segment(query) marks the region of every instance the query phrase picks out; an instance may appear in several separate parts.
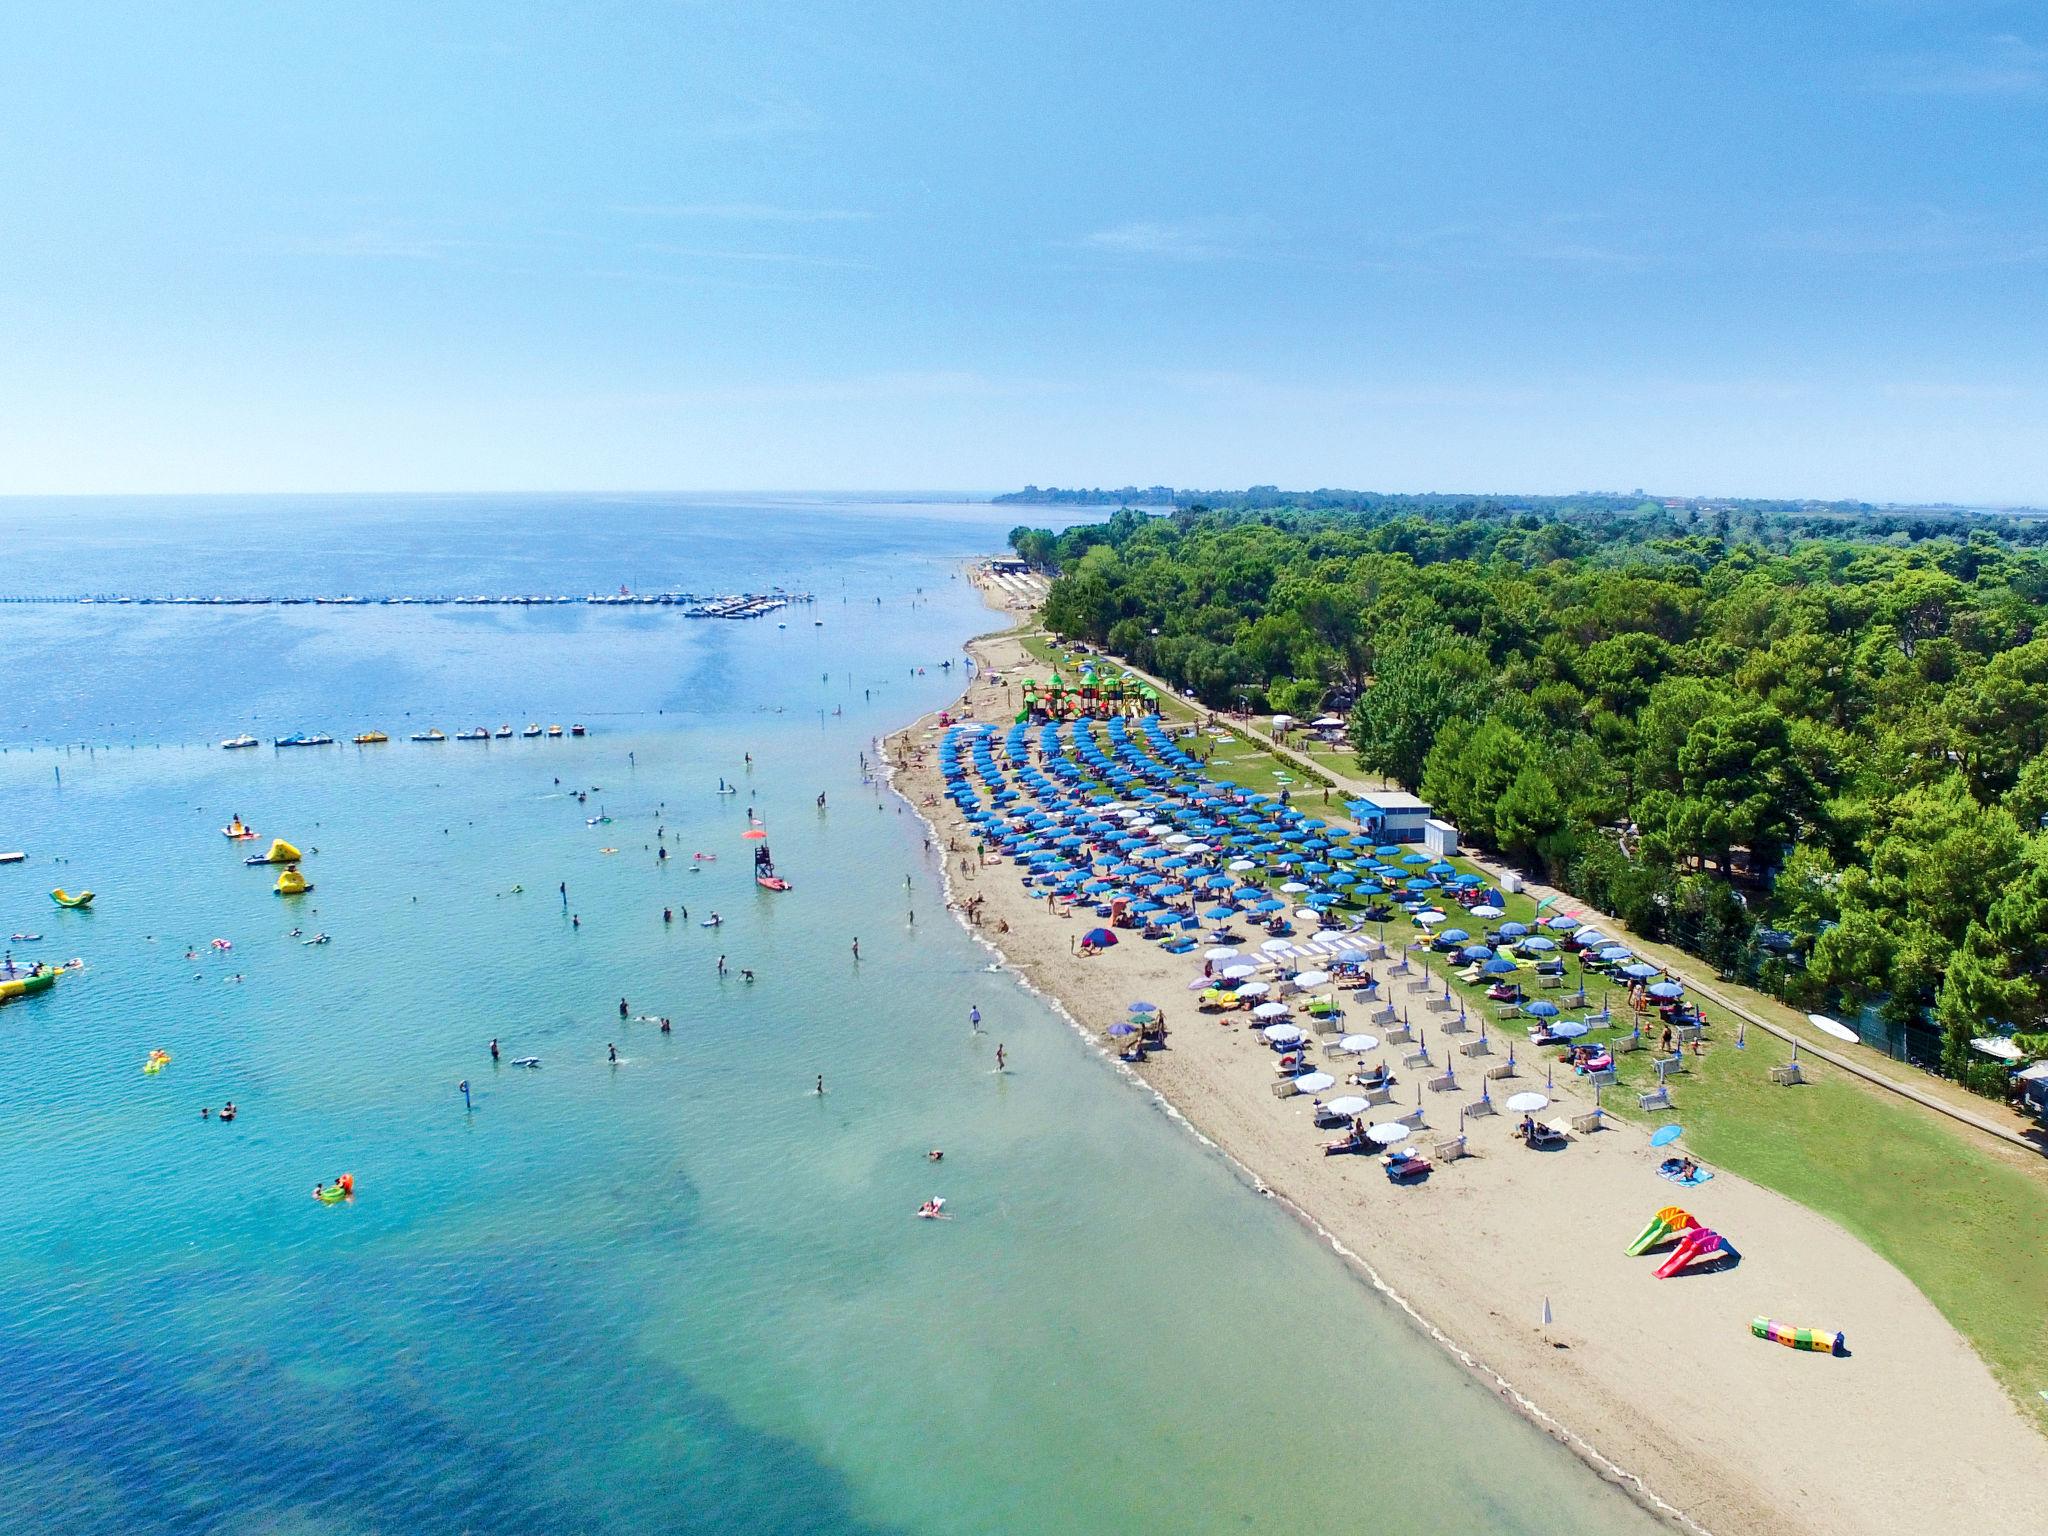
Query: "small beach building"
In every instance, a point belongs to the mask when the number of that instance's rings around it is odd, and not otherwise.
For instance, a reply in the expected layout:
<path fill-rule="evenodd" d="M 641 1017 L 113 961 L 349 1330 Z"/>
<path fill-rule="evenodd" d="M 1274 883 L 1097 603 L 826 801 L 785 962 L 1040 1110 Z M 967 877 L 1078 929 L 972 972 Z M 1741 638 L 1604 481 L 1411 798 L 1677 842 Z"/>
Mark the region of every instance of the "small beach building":
<path fill-rule="evenodd" d="M 1425 850 L 1441 858 L 1448 858 L 1458 853 L 1459 849 L 1457 828 L 1450 823 L 1441 819 L 1431 818 L 1424 821 L 1422 840 Z"/>
<path fill-rule="evenodd" d="M 1350 804 L 1363 825 L 1381 839 L 1390 842 L 1419 843 L 1424 840 L 1424 828 L 1430 817 L 1431 806 L 1426 802 L 1406 792 L 1374 790 L 1366 793 Z"/>

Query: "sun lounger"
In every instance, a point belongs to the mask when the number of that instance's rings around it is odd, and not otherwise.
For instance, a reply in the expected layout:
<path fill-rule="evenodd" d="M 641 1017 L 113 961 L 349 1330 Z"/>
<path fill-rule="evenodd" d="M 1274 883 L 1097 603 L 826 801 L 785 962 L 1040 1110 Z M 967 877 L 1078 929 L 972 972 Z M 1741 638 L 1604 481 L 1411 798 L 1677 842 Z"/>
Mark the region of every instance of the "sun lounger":
<path fill-rule="evenodd" d="M 1522 1011 L 1522 1005 L 1518 1003 L 1496 1003 L 1495 1008 L 1495 1016 L 1499 1019 L 1507 1019 L 1519 1016 Z"/>
<path fill-rule="evenodd" d="M 1639 1094 L 1639 1109 L 1645 1111 L 1653 1109 L 1667 1109 L 1672 1107 L 1668 1085 L 1660 1085 L 1655 1091 Z"/>
<path fill-rule="evenodd" d="M 1389 1153 L 1384 1160 L 1384 1165 L 1389 1182 L 1400 1182 L 1425 1176 L 1432 1171 L 1432 1166 L 1428 1160 L 1411 1153 Z"/>
<path fill-rule="evenodd" d="M 1446 1092 L 1455 1090 L 1458 1086 L 1454 1073 L 1447 1071 L 1426 1081 L 1427 1088 L 1433 1092 Z"/>
<path fill-rule="evenodd" d="M 1469 1021 L 1461 1016 L 1444 1021 L 1438 1026 L 1440 1033 L 1454 1035 L 1469 1032 Z M 1443 1011 L 1448 1011 L 1453 1005 L 1451 999 L 1432 1000 L 1431 1009 L 1436 1011 L 1440 1000 Z"/>
<path fill-rule="evenodd" d="M 1575 1132 L 1571 1122 L 1563 1117 L 1539 1123 L 1540 1128 L 1560 1139 L 1569 1140 Z"/>
<path fill-rule="evenodd" d="M 1665 1082 L 1672 1075 L 1686 1071 L 1685 1059 L 1682 1053 L 1677 1053 L 1668 1058 L 1659 1058 L 1652 1063 L 1657 1072 L 1660 1084 Z"/>
<path fill-rule="evenodd" d="M 1272 1085 L 1272 1092 L 1276 1098 L 1284 1098 L 1298 1095 L 1300 1091 L 1293 1078 L 1281 1078 Z"/>
<path fill-rule="evenodd" d="M 1466 1137 L 1460 1136 L 1439 1139 L 1434 1145 L 1433 1154 L 1436 1160 L 1446 1162 L 1454 1161 L 1467 1156 Z"/>
<path fill-rule="evenodd" d="M 1616 1069 L 1609 1067 L 1602 1069 L 1590 1071 L 1585 1074 L 1588 1082 L 1603 1087 L 1610 1087 L 1615 1086 L 1618 1076 Z"/>
<path fill-rule="evenodd" d="M 1429 1051 L 1426 1046 L 1407 1053 L 1403 1057 L 1403 1064 L 1410 1067 L 1415 1067 L 1432 1065 Z"/>
<path fill-rule="evenodd" d="M 1385 1083 L 1376 1086 L 1364 1087 L 1362 1095 L 1369 1105 L 1376 1107 L 1394 1103 L 1394 1095 L 1392 1087 Z"/>
<path fill-rule="evenodd" d="M 1465 1057 L 1478 1057 L 1492 1054 L 1492 1050 L 1489 1037 L 1483 1035 L 1461 1044 L 1459 1050 Z"/>
<path fill-rule="evenodd" d="M 1701 1039 L 1703 1026 L 1696 1024 L 1679 1025 L 1675 1030 L 1676 1041 L 1681 1045 L 1693 1043 Z"/>
<path fill-rule="evenodd" d="M 1802 1064 L 1796 1061 L 1792 1061 L 1770 1068 L 1770 1078 L 1772 1082 L 1781 1085 L 1799 1085 L 1805 1083 Z"/>
<path fill-rule="evenodd" d="M 1450 1013 L 1457 1007 L 1456 999 L 1439 994 L 1430 998 L 1425 1004 L 1426 1010 L 1432 1013 Z"/>
<path fill-rule="evenodd" d="M 1596 1107 L 1596 1109 L 1574 1116 L 1571 1121 L 1571 1128 L 1576 1132 L 1584 1134 L 1604 1129 L 1605 1112 Z"/>
<path fill-rule="evenodd" d="M 1488 1080 L 1499 1080 L 1511 1078 L 1517 1075 L 1517 1069 L 1515 1063 L 1511 1060 L 1497 1062 L 1487 1067 L 1485 1075 Z"/>
<path fill-rule="evenodd" d="M 1632 1034 L 1618 1038 L 1609 1047 L 1611 1054 L 1631 1053 L 1646 1048 L 1640 1036 Z"/>
<path fill-rule="evenodd" d="M 1423 1108 L 1419 1105 L 1414 1108 L 1395 1118 L 1397 1122 L 1419 1129 L 1424 1123 L 1425 1117 Z"/>
<path fill-rule="evenodd" d="M 1469 1118 L 1497 1115 L 1497 1109 L 1489 1097 L 1482 1097 L 1481 1099 L 1467 1104 L 1462 1112 Z"/>
<path fill-rule="evenodd" d="M 1397 1022 L 1396 1010 L 1390 1005 L 1373 1014 L 1368 1021 L 1373 1025 L 1385 1028 L 1384 1039 L 1391 1044 L 1409 1043 L 1414 1039 L 1411 1027 L 1405 1023 Z"/>

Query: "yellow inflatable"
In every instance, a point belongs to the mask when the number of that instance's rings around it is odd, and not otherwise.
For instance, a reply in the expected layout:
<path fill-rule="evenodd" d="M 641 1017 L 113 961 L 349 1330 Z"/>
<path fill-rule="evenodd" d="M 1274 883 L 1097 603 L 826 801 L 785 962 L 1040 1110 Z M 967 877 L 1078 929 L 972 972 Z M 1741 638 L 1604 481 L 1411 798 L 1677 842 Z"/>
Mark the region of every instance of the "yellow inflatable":
<path fill-rule="evenodd" d="M 274 887 L 275 893 L 281 896 L 304 894 L 313 890 L 312 883 L 306 880 L 295 865 L 287 865 L 286 869 L 280 874 Z"/>
<path fill-rule="evenodd" d="M 151 1052 L 145 1062 L 143 1070 L 146 1075 L 157 1075 L 171 1059 L 170 1053 L 159 1048 Z"/>
<path fill-rule="evenodd" d="M 89 907 L 94 898 L 94 893 L 88 889 L 72 896 L 62 888 L 57 888 L 50 893 L 52 900 L 60 906 L 77 909 Z"/>
<path fill-rule="evenodd" d="M 283 839 L 274 839 L 265 857 L 265 862 L 276 864 L 288 864 L 298 862 L 303 856 L 298 848 Z"/>

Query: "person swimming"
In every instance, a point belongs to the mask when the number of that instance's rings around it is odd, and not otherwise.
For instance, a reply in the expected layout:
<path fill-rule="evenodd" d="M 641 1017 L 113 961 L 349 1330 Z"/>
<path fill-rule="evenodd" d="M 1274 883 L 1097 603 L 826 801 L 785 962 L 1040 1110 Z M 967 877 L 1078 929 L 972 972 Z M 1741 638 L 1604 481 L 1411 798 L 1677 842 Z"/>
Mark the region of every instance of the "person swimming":
<path fill-rule="evenodd" d="M 618 1064 L 619 1059 L 615 1044 L 608 1044 L 608 1054 L 609 1062 L 614 1065 Z"/>

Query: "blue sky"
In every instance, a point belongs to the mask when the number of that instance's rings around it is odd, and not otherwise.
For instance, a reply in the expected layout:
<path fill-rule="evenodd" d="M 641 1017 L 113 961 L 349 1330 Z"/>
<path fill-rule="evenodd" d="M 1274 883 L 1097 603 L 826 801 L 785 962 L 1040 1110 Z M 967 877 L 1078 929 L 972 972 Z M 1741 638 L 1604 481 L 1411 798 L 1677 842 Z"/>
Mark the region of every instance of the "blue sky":
<path fill-rule="evenodd" d="M 1761 4 L 1391 3 L 809 3 L 170 3 L 16 6 L 0 46 L 0 490 L 1002 488 L 1025 482 L 1490 490 L 1648 487 L 1669 492 L 2048 502 L 2048 5 L 1888 0 Z"/>

